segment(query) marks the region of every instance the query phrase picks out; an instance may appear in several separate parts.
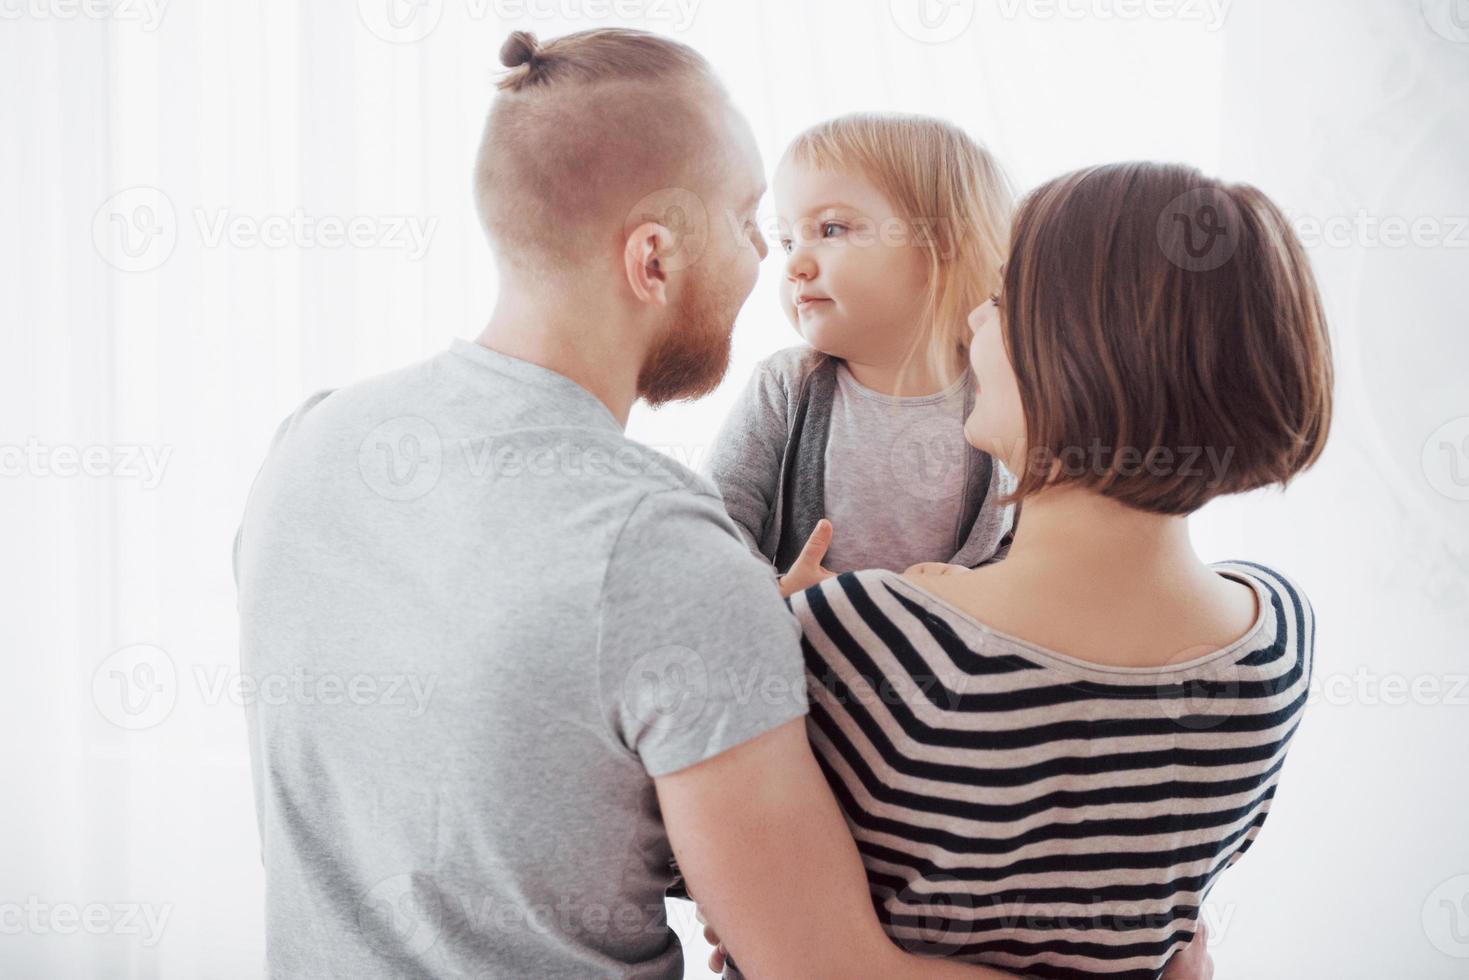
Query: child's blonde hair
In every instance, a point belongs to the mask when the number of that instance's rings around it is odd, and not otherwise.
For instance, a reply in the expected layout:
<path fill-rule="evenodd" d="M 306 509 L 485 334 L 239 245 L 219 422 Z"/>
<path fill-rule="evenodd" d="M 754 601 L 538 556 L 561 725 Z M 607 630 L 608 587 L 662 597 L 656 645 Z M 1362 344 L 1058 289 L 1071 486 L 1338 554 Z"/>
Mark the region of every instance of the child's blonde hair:
<path fill-rule="evenodd" d="M 955 125 L 934 117 L 892 113 L 853 113 L 822 122 L 798 135 L 784 154 L 788 161 L 819 170 L 857 173 L 878 187 L 914 230 L 915 241 L 927 251 L 929 271 L 925 313 L 903 367 L 922 351 L 936 376 L 943 379 L 966 367 L 969 335 L 966 315 L 1000 287 L 1000 270 L 1008 244 L 1015 197 L 1010 182 L 988 150 Z"/>

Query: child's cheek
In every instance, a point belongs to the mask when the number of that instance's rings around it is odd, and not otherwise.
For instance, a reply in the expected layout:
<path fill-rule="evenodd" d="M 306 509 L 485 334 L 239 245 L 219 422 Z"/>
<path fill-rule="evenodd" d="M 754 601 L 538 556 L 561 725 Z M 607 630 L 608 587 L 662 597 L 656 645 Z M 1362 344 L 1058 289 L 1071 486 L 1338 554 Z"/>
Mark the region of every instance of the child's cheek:
<path fill-rule="evenodd" d="M 800 332 L 800 324 L 794 302 L 794 290 L 788 280 L 782 283 L 779 292 L 779 300 L 781 308 L 790 323 Z"/>

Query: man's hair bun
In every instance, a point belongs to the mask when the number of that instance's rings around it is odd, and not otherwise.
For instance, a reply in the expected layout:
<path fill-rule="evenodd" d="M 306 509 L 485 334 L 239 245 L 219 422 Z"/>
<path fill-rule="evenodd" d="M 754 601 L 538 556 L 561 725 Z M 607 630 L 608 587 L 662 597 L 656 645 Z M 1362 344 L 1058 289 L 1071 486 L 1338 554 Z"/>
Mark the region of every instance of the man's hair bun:
<path fill-rule="evenodd" d="M 536 36 L 531 32 L 516 30 L 509 35 L 500 49 L 499 56 L 503 65 L 508 68 L 514 68 L 533 61 L 538 56 L 539 46 Z"/>

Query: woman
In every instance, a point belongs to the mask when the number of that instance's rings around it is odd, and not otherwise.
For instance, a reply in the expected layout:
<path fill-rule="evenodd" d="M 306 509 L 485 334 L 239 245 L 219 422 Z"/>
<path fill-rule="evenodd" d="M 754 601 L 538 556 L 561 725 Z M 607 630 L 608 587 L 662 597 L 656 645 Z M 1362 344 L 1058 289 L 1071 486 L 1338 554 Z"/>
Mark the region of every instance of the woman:
<path fill-rule="evenodd" d="M 911 951 L 956 957 L 1036 977 L 1156 977 L 1200 927 L 1199 907 L 1220 873 L 1250 847 L 1267 815 L 1286 751 L 1304 708 L 1312 657 L 1312 610 L 1300 589 L 1279 571 L 1246 561 L 1205 565 L 1191 548 L 1186 516 L 1217 496 L 1285 483 L 1319 457 L 1329 427 L 1332 378 L 1328 335 L 1309 266 L 1283 215 L 1259 190 L 1217 182 L 1181 166 L 1135 163 L 1090 168 L 1054 180 L 1030 194 L 1017 215 L 1001 292 L 971 314 L 970 360 L 979 386 L 965 439 L 1018 473 L 1023 514 L 1007 559 L 975 570 L 933 565 L 822 575 L 818 545 L 802 559 L 801 573 L 821 581 L 787 600 L 803 627 L 811 694 L 810 737 L 860 848 L 880 919 L 894 941 Z"/>

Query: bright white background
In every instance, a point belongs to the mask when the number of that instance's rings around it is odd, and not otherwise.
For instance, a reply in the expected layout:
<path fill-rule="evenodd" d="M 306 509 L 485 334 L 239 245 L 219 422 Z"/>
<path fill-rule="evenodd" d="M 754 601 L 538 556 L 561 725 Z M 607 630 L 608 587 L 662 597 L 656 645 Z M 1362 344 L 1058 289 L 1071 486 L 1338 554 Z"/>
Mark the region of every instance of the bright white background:
<path fill-rule="evenodd" d="M 1220 977 L 1449 977 L 1469 974 L 1469 378 L 1463 305 L 1469 265 L 1469 1 L 1449 0 L 921 0 L 702 0 L 618 0 L 617 16 L 583 17 L 599 0 L 372 0 L 299 3 L 278 0 L 0 0 L 0 639 L 3 650 L 0 840 L 0 974 L 7 976 L 260 977 L 262 886 L 240 708 L 221 692 L 237 667 L 229 543 L 273 426 L 306 395 L 420 358 L 480 329 L 498 288 L 469 198 L 469 172 L 503 35 L 516 26 L 549 35 L 613 22 L 673 34 L 708 55 L 753 123 L 768 162 L 801 126 L 849 109 L 902 109 L 949 116 L 991 145 L 1022 189 L 1081 164 L 1129 158 L 1177 159 L 1262 186 L 1301 222 L 1327 300 L 1339 375 L 1336 423 L 1326 458 L 1291 490 L 1213 504 L 1194 521 L 1205 558 L 1249 557 L 1282 566 L 1306 586 L 1318 614 L 1316 693 L 1264 835 L 1212 895 Z M 694 463 L 756 359 L 796 340 L 776 310 L 774 258 L 737 326 L 734 364 L 723 388 L 701 403 L 634 412 L 630 433 Z M 265 244 L 251 230 L 293 216 L 364 221 L 355 247 L 308 237 Z M 114 683 L 115 652 L 142 643 L 166 654 L 175 674 L 126 672 L 130 701 Z M 428 232 L 419 248 L 397 228 Z"/>

